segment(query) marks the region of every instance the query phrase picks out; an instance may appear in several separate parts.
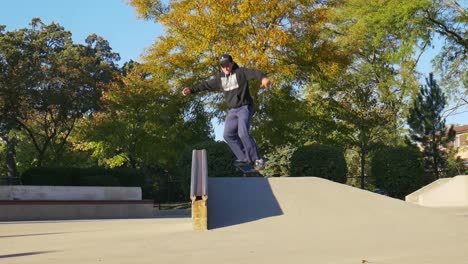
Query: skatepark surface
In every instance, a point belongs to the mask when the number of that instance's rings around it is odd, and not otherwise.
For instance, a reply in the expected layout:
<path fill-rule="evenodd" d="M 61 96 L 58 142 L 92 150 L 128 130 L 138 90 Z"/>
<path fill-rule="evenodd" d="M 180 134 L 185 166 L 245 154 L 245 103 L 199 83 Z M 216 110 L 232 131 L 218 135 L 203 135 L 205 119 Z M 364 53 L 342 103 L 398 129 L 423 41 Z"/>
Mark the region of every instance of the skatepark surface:
<path fill-rule="evenodd" d="M 296 178 L 209 178 L 208 218 L 210 231 L 193 231 L 191 217 L 187 216 L 141 219 L 49 221 L 25 222 L 0 222 L 0 263 L 42 263 L 46 264 L 105 263 L 200 263 L 208 264 L 243 263 L 293 264 L 300 263 L 350 263 L 391 264 L 468 263 L 468 208 L 428 208 L 314 177 Z"/>

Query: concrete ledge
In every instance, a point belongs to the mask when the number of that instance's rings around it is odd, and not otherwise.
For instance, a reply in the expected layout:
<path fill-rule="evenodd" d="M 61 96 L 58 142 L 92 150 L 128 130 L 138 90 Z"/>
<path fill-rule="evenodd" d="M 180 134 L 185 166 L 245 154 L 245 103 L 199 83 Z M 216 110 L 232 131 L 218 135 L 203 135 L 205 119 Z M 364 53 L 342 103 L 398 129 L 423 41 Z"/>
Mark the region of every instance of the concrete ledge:
<path fill-rule="evenodd" d="M 446 178 L 440 179 L 412 193 L 405 197 L 406 201 L 424 206 L 433 207 L 468 207 L 468 175 L 459 175 L 452 178 Z"/>
<path fill-rule="evenodd" d="M 443 185 L 447 183 L 452 179 L 450 178 L 441 178 L 425 186 L 410 194 L 405 197 L 405 201 L 417 204 L 420 204 L 420 200 L 425 193 L 429 193 L 432 190 L 436 189 Z"/>
<path fill-rule="evenodd" d="M 95 219 L 116 219 L 139 218 L 148 218 L 153 217 L 153 206 L 154 202 L 151 200 L 13 200 L 4 200 L 0 202 L 0 221 L 25 221 L 48 220 Z"/>
<path fill-rule="evenodd" d="M 140 187 L 112 187 L 90 186 L 39 186 L 17 185 L 12 185 L 8 186 L 0 186 L 0 200 L 142 200 L 142 192 Z"/>

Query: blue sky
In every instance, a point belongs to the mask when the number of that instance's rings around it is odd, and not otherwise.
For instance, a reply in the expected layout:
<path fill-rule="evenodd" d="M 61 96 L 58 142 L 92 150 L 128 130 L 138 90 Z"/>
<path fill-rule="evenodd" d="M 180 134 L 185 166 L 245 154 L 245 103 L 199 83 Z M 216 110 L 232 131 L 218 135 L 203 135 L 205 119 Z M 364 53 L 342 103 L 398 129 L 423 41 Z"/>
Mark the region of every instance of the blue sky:
<path fill-rule="evenodd" d="M 17 29 L 27 27 L 34 17 L 38 17 L 46 24 L 56 22 L 72 33 L 73 42 L 83 43 L 87 36 L 94 33 L 101 36 L 108 41 L 114 52 L 120 53 L 121 58 L 120 65 L 131 59 L 139 61 L 139 57 L 160 35 L 164 34 L 164 29 L 152 21 L 147 21 L 137 18 L 134 9 L 123 0 L 6 0 L 1 2 L 0 15 L 0 24 L 5 25 L 8 32 Z M 436 50 L 429 50 L 422 58 L 417 69 L 426 76 L 432 71 L 430 61 Z M 447 123 L 468 124 L 468 113 L 466 107 L 457 114 L 447 117 Z M 222 136 L 222 126 L 214 123 L 216 139 L 220 140 Z"/>
<path fill-rule="evenodd" d="M 6 31 L 12 31 L 16 29 L 28 27 L 33 17 L 38 17 L 46 24 L 53 22 L 58 23 L 72 33 L 73 42 L 83 43 L 87 36 L 94 33 L 101 36 L 108 41 L 113 50 L 121 55 L 120 65 L 131 59 L 137 60 L 140 54 L 154 42 L 158 36 L 164 32 L 161 26 L 151 21 L 147 21 L 137 18 L 134 9 L 123 0 L 16 0 L 12 1 L 2 1 L 0 11 L 0 24 L 6 25 Z"/>

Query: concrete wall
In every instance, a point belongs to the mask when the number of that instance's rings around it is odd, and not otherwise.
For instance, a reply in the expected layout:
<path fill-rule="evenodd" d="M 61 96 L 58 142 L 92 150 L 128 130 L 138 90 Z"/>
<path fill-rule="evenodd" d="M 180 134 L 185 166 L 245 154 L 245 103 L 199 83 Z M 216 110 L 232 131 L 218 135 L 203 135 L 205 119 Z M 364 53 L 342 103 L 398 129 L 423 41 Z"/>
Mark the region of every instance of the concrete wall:
<path fill-rule="evenodd" d="M 405 198 L 406 201 L 424 206 L 433 207 L 468 207 L 468 175 L 461 175 L 451 178 L 446 178 L 440 179 L 412 193 Z"/>
<path fill-rule="evenodd" d="M 142 193 L 140 187 L 102 187 L 68 186 L 0 186 L 0 221 L 19 221 L 42 220 L 66 220 L 75 219 L 138 218 L 153 217 L 153 200 L 142 200 Z"/>
<path fill-rule="evenodd" d="M 141 187 L 99 187 L 77 186 L 36 186 L 14 185 L 9 186 L 0 186 L 0 200 L 141 200 L 142 196 Z"/>
<path fill-rule="evenodd" d="M 148 218 L 153 216 L 153 201 L 65 201 L 23 201 L 0 201 L 0 221 L 26 221 L 49 220 L 65 220 L 88 219 L 107 219 Z"/>

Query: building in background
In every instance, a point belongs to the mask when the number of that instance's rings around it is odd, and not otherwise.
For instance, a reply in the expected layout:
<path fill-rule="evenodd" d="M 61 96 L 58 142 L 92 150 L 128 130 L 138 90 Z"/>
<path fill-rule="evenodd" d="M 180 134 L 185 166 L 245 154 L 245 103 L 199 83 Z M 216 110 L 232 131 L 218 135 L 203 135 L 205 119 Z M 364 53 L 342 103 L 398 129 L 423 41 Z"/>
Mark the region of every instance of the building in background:
<path fill-rule="evenodd" d="M 463 126 L 458 126 L 454 127 L 456 134 L 455 141 L 454 139 L 453 145 L 457 150 L 458 148 L 457 156 L 464 160 L 465 165 L 468 165 L 468 125 L 461 125 Z"/>

